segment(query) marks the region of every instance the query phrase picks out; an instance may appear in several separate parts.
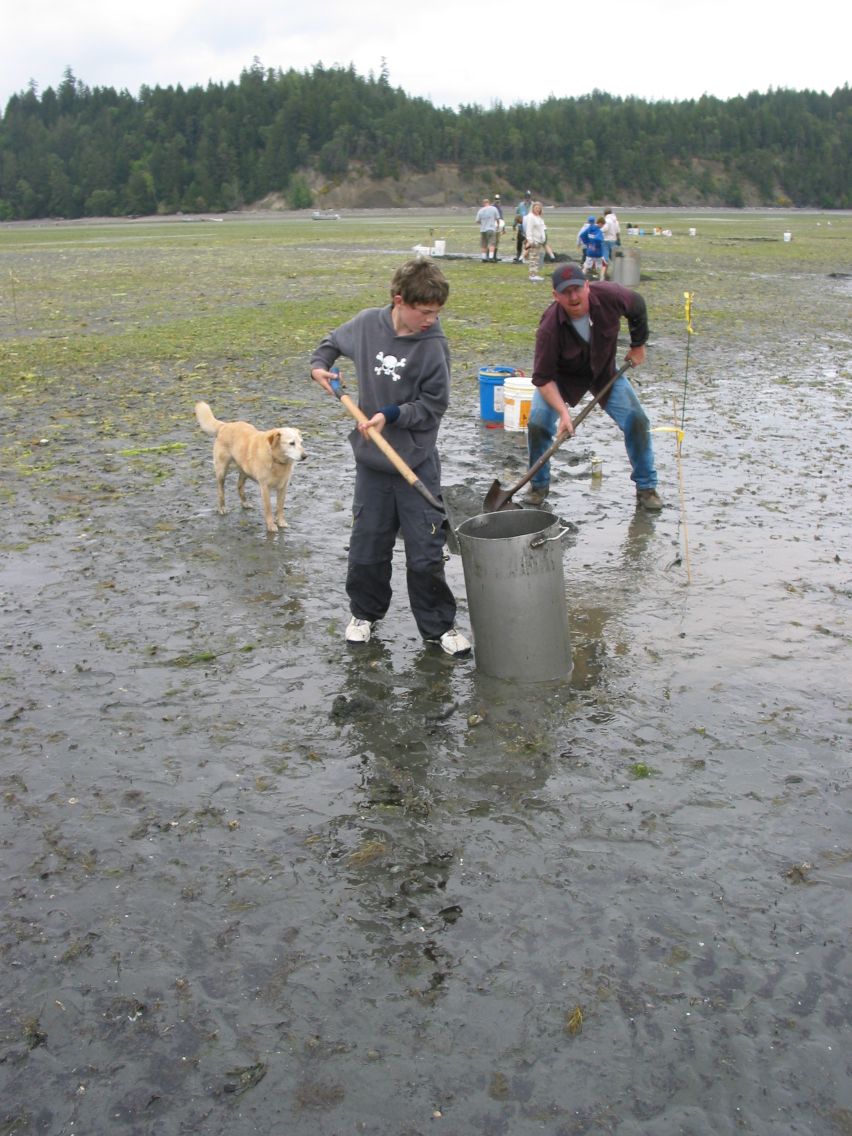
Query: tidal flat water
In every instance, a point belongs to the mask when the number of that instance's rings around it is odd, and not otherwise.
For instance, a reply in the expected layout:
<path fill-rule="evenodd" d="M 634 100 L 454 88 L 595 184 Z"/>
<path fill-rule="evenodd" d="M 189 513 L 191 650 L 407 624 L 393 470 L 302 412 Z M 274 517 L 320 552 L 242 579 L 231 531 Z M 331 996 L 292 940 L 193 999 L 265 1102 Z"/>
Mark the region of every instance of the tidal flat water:
<path fill-rule="evenodd" d="M 549 508 L 569 522 L 563 565 L 574 669 L 568 682 L 498 681 L 421 643 L 405 603 L 403 550 L 395 556 L 395 603 L 369 646 L 346 648 L 344 583 L 352 473 L 343 415 L 307 440 L 311 456 L 294 474 L 283 534 L 266 537 L 255 492 L 252 509 L 217 515 L 209 445 L 189 417 L 174 453 L 117 444 L 102 429 L 117 388 L 63 387 L 63 439 L 33 452 L 58 464 L 45 493 L 16 484 L 7 510 L 0 562 L 3 637 L 1 1130 L 11 1133 L 164 1133 L 414 1136 L 836 1134 L 852 1133 L 850 965 L 850 644 L 852 460 L 848 439 L 849 337 L 835 322 L 850 296 L 846 280 L 822 280 L 803 321 L 782 341 L 775 320 L 800 284 L 779 274 L 766 284 L 767 323 L 695 340 L 680 459 L 673 433 L 655 435 L 664 512 L 637 514 L 622 443 L 608 418 L 593 413 L 555 464 Z M 440 435 L 445 484 L 472 513 L 495 477 L 508 486 L 525 472 L 524 436 L 482 426 L 474 381 L 458 388 Z M 682 342 L 661 337 L 639 391 L 656 427 L 671 425 L 674 383 L 660 381 L 660 359 L 677 371 Z M 50 431 L 43 402 L 10 394 L 4 415 L 34 448 Z M 461 557 L 451 554 L 446 566 L 469 630 Z M 308 390 L 306 415 L 330 417 L 319 391 Z M 602 458 L 603 477 L 587 476 L 591 453 Z"/>

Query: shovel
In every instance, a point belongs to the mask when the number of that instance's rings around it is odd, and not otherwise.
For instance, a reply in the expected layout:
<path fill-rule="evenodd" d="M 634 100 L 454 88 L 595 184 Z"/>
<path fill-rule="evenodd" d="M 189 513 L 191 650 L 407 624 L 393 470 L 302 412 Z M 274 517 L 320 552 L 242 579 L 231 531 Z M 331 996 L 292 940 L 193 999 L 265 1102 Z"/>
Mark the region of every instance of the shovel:
<path fill-rule="evenodd" d="M 499 511 L 506 508 L 523 508 L 510 499 L 533 477 L 572 434 L 564 432 L 559 434 L 555 440 L 527 471 L 525 475 L 509 489 L 503 491 L 498 480 L 493 482 L 485 497 L 482 511 L 486 513 Z M 634 365 L 631 360 L 627 360 L 604 386 L 585 406 L 573 421 L 574 430 L 609 391 L 617 380 Z"/>
<path fill-rule="evenodd" d="M 416 490 L 437 510 L 446 516 L 446 509 L 427 488 L 391 445 L 385 439 L 380 431 L 370 426 L 366 432 L 372 441 L 384 454 L 405 480 Z M 370 420 L 349 396 L 343 393 L 340 379 L 331 379 L 330 385 L 335 396 L 355 420 L 361 424 Z"/>

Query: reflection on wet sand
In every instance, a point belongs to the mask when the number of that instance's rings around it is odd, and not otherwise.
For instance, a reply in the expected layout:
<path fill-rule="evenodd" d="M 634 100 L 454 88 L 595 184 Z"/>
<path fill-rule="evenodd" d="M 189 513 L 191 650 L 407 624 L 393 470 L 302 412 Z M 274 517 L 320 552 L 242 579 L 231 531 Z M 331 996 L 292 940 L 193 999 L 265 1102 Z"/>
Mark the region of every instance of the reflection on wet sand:
<path fill-rule="evenodd" d="M 572 685 L 578 690 L 590 692 L 604 680 L 609 653 L 613 648 L 612 637 L 606 633 L 608 625 L 621 616 L 634 599 L 635 591 L 631 586 L 633 574 L 645 571 L 647 558 L 656 556 L 655 534 L 657 517 L 638 508 L 630 518 L 616 561 L 607 565 L 606 571 L 592 580 L 594 587 L 586 586 L 580 594 L 575 594 L 569 580 L 568 591 L 574 662 Z"/>

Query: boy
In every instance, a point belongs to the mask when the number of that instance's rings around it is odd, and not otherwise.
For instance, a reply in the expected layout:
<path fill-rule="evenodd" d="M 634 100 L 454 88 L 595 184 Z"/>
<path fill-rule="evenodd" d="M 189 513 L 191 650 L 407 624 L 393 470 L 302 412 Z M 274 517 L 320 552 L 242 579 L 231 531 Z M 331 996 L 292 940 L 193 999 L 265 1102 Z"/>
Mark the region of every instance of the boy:
<path fill-rule="evenodd" d="M 583 242 L 585 249 L 585 258 L 582 269 L 591 280 L 592 273 L 597 272 L 601 280 L 605 278 L 606 263 L 604 256 L 604 239 L 603 232 L 600 226 L 604 222 L 601 216 L 596 222 L 592 217 L 584 230 Z"/>
<path fill-rule="evenodd" d="M 444 574 L 444 517 L 404 480 L 367 435 L 367 427 L 378 429 L 434 496 L 441 500 L 440 461 L 436 446 L 438 429 L 449 401 L 450 365 L 448 345 L 438 319 L 449 293 L 449 283 L 431 260 L 409 260 L 397 270 L 391 283 L 391 305 L 364 310 L 329 334 L 314 351 L 311 360 L 311 378 L 331 394 L 332 367 L 341 354 L 353 360 L 359 387 L 358 402 L 368 421 L 355 427 L 349 438 L 357 461 L 346 587 L 352 615 L 344 636 L 349 643 L 368 643 L 375 623 L 384 617 L 390 604 L 393 547 L 400 530 L 404 540 L 409 603 L 420 633 L 427 642 L 438 643 L 448 655 L 467 655 L 472 644 L 454 626 L 456 603 Z"/>

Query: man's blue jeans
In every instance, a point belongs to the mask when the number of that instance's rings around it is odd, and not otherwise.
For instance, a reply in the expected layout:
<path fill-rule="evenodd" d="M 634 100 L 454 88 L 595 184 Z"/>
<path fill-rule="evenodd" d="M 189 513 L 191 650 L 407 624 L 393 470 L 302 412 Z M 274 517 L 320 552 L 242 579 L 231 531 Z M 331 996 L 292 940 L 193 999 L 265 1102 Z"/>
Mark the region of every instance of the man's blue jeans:
<path fill-rule="evenodd" d="M 631 477 L 638 489 L 657 488 L 657 476 L 649 421 L 629 380 L 623 376 L 616 381 L 609 394 L 605 408 L 607 414 L 623 432 L 626 450 L 632 469 Z M 533 396 L 527 427 L 530 467 L 553 442 L 559 415 L 546 402 L 537 388 Z M 546 462 L 531 481 L 532 488 L 542 489 L 550 483 L 550 463 Z"/>

